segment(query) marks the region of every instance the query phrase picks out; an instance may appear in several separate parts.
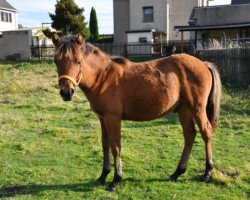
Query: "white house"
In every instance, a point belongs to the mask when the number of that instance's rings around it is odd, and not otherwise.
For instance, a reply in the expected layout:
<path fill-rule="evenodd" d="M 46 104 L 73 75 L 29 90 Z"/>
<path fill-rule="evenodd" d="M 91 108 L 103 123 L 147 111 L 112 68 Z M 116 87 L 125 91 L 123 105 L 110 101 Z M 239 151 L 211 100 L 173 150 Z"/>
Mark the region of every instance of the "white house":
<path fill-rule="evenodd" d="M 0 34 L 3 31 L 7 31 L 14 30 L 18 29 L 18 24 L 17 9 L 15 8 L 11 5 L 5 0 L 0 0 Z"/>

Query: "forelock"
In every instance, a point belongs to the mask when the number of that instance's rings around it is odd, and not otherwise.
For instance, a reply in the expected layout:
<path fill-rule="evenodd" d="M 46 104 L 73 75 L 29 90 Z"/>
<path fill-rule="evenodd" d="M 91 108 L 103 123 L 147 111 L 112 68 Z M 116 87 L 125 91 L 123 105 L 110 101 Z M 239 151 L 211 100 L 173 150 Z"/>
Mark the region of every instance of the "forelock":
<path fill-rule="evenodd" d="M 72 59 L 77 58 L 79 53 L 77 51 L 77 44 L 74 37 L 72 36 L 66 36 L 62 38 L 56 50 L 56 54 L 60 57 L 59 58 L 65 57 L 69 59 Z"/>

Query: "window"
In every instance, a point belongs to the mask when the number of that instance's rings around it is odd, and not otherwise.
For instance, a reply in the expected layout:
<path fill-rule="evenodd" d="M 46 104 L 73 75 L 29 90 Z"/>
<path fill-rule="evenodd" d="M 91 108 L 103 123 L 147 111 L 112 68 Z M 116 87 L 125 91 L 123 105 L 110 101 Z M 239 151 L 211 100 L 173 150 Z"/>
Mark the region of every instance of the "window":
<path fill-rule="evenodd" d="M 12 15 L 13 14 L 9 13 L 9 22 L 12 22 Z"/>
<path fill-rule="evenodd" d="M 12 22 L 12 14 L 10 13 L 5 12 L 1 12 L 1 21 L 6 22 Z"/>
<path fill-rule="evenodd" d="M 6 22 L 9 22 L 9 17 L 8 13 L 5 13 L 5 16 Z"/>
<path fill-rule="evenodd" d="M 139 40 L 140 43 L 147 43 L 147 38 L 145 37 L 140 37 Z"/>
<path fill-rule="evenodd" d="M 1 12 L 1 21 L 4 21 L 4 12 Z"/>
<path fill-rule="evenodd" d="M 143 22 L 147 23 L 148 22 L 153 22 L 154 18 L 154 11 L 153 7 L 143 7 Z"/>

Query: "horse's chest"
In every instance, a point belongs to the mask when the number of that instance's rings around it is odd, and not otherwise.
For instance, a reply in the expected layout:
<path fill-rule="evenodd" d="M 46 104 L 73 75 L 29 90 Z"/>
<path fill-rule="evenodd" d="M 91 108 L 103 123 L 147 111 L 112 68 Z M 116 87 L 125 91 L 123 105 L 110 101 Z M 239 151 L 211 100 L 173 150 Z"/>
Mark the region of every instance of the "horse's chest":
<path fill-rule="evenodd" d="M 103 116 L 104 113 L 103 108 L 100 104 L 92 103 L 90 103 L 90 107 L 93 112 L 99 116 Z"/>
<path fill-rule="evenodd" d="M 93 112 L 97 114 L 98 116 L 102 116 L 106 114 L 121 114 L 122 110 L 121 102 L 120 104 L 118 100 L 117 102 L 117 98 L 113 98 L 108 96 L 104 97 L 101 97 L 97 98 L 90 102 L 90 106 Z"/>

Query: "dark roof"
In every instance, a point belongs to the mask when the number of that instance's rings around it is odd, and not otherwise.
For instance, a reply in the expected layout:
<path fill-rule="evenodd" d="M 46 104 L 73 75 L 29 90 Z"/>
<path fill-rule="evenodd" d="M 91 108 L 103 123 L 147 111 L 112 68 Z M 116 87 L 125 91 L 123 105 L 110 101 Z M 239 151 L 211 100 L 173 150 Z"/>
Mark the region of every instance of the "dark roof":
<path fill-rule="evenodd" d="M 231 5 L 246 4 L 250 4 L 250 0 L 232 0 L 231 3 Z"/>
<path fill-rule="evenodd" d="M 151 29 L 149 30 L 130 30 L 125 32 L 128 33 L 141 33 L 150 32 L 154 32 L 155 30 L 156 29 Z"/>
<path fill-rule="evenodd" d="M 180 31 L 191 31 L 208 30 L 212 30 L 227 29 L 244 28 L 249 28 L 250 26 L 250 22 L 248 23 L 243 23 L 231 24 L 215 25 L 199 26 L 175 26 L 175 29 L 178 29 Z"/>
<path fill-rule="evenodd" d="M 17 11 L 18 10 L 11 5 L 5 0 L 0 0 L 0 8 L 4 9 Z"/>

